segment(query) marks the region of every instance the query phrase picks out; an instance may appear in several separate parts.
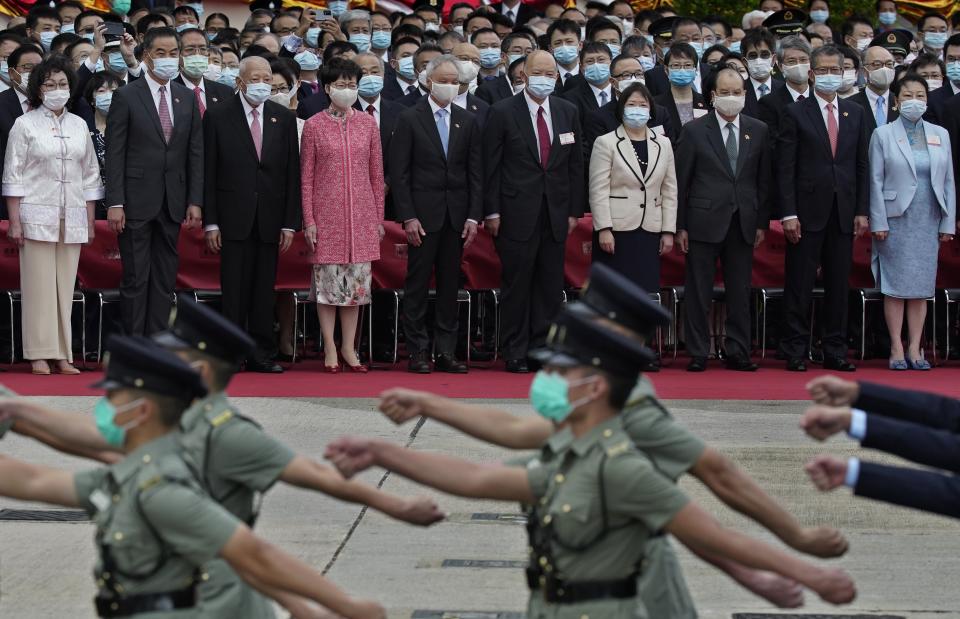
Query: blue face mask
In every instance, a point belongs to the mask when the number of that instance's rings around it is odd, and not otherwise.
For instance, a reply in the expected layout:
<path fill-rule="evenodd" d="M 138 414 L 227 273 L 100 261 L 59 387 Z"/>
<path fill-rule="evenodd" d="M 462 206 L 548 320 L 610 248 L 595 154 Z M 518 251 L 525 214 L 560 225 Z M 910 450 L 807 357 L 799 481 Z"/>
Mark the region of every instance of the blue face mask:
<path fill-rule="evenodd" d="M 338 17 L 342 14 L 348 10 L 348 2 L 343 0 L 334 0 L 329 2 L 328 3 L 328 7 L 334 17 Z"/>
<path fill-rule="evenodd" d="M 642 68 L 645 72 L 650 70 L 655 67 L 655 61 L 652 57 L 644 56 L 640 56 L 638 59 L 640 63 Z"/>
<path fill-rule="evenodd" d="M 102 56 L 101 59 L 100 57 L 95 65 L 94 73 L 101 72 L 105 70 L 103 59 Z"/>
<path fill-rule="evenodd" d="M 127 66 L 126 62 L 123 58 L 122 53 L 118 52 L 110 52 L 107 56 L 107 64 L 112 71 L 119 73 L 127 70 Z"/>
<path fill-rule="evenodd" d="M 70 23 L 68 24 L 62 24 L 60 32 L 61 34 L 66 33 L 75 33 L 75 23 Z"/>
<path fill-rule="evenodd" d="M 645 34 L 646 35 L 642 35 L 649 45 L 654 45 L 654 39 L 653 35 Z"/>
<path fill-rule="evenodd" d="M 414 60 L 412 56 L 408 57 L 402 58 L 398 60 L 398 67 L 397 71 L 400 76 L 409 81 L 415 80 L 416 75 L 414 69 Z"/>
<path fill-rule="evenodd" d="M 822 24 L 826 22 L 829 18 L 829 10 L 814 10 L 809 13 L 810 18 L 814 23 L 818 23 Z"/>
<path fill-rule="evenodd" d="M 578 57 L 578 50 L 576 46 L 559 46 L 553 50 L 553 54 L 556 61 L 562 65 L 569 65 L 574 63 Z"/>
<path fill-rule="evenodd" d="M 530 401 L 535 411 L 543 417 L 557 423 L 561 423 L 578 407 L 588 402 L 589 398 L 570 403 L 569 390 L 573 385 L 562 376 L 540 370 L 535 376 L 530 388 Z M 577 385 L 592 381 L 592 377 L 575 383 Z"/>
<path fill-rule="evenodd" d="M 948 39 L 948 33 L 930 32 L 926 32 L 924 35 L 924 45 L 931 49 L 938 50 L 943 49 Z"/>
<path fill-rule="evenodd" d="M 919 100 L 912 99 L 904 101 L 899 104 L 899 113 L 907 120 L 911 122 L 918 122 L 927 111 L 927 102 Z"/>
<path fill-rule="evenodd" d="M 358 83 L 358 93 L 360 97 L 372 98 L 378 96 L 382 91 L 384 82 L 383 77 L 375 75 L 368 75 L 361 77 Z"/>
<path fill-rule="evenodd" d="M 94 42 L 94 34 L 92 33 L 85 33 L 81 35 L 83 39 L 85 39 L 90 42 Z"/>
<path fill-rule="evenodd" d="M 305 42 L 308 47 L 315 48 L 319 47 L 319 37 L 322 30 L 319 28 L 310 28 L 306 31 L 305 38 Z"/>
<path fill-rule="evenodd" d="M 360 53 L 365 53 L 369 51 L 371 43 L 371 36 L 367 34 L 352 34 L 349 38 L 349 42 L 355 45 L 358 49 Z"/>
<path fill-rule="evenodd" d="M 0 63 L 0 77 L 6 82 L 10 81 L 8 60 L 2 60 Z"/>
<path fill-rule="evenodd" d="M 878 20 L 881 25 L 888 26 L 892 25 L 896 22 L 897 18 L 897 12 L 882 12 L 878 14 Z"/>
<path fill-rule="evenodd" d="M 217 32 L 207 32 L 206 35 L 208 42 L 213 42 L 216 38 L 219 33 Z"/>
<path fill-rule="evenodd" d="M 704 50 L 704 44 L 701 42 L 690 42 L 689 44 L 695 50 L 698 61 L 702 57 Z"/>
<path fill-rule="evenodd" d="M 669 80 L 672 85 L 679 87 L 685 87 L 690 85 L 694 82 L 696 74 L 696 69 L 682 69 L 678 70 L 669 70 Z"/>
<path fill-rule="evenodd" d="M 741 41 L 735 41 L 728 46 L 729 51 L 732 53 L 741 53 Z"/>
<path fill-rule="evenodd" d="M 94 409 L 94 415 L 96 427 L 108 444 L 114 447 L 122 447 L 124 444 L 126 431 L 129 427 L 116 425 L 115 416 L 134 407 L 140 403 L 143 399 L 138 399 L 125 405 L 120 408 L 115 407 L 106 397 L 102 397 L 96 403 Z"/>
<path fill-rule="evenodd" d="M 95 108 L 105 115 L 108 113 L 112 100 L 113 93 L 111 92 L 96 95 L 95 100 Z"/>
<path fill-rule="evenodd" d="M 168 58 L 153 58 L 153 73 L 162 80 L 171 80 L 176 76 L 179 70 L 179 58 Z"/>
<path fill-rule="evenodd" d="M 621 54 L 622 47 L 619 45 L 610 43 L 606 43 L 607 46 L 611 53 L 611 58 L 615 58 Z"/>
<path fill-rule="evenodd" d="M 598 87 L 606 83 L 610 77 L 610 65 L 597 63 L 586 67 L 584 71 L 584 77 L 588 83 Z"/>
<path fill-rule="evenodd" d="M 555 78 L 547 76 L 528 76 L 527 89 L 534 97 L 543 99 L 551 95 L 554 91 L 556 84 Z"/>
<path fill-rule="evenodd" d="M 260 105 L 270 97 L 272 89 L 272 85 L 268 83 L 253 83 L 246 85 L 245 95 L 249 103 L 255 106 Z"/>
<path fill-rule="evenodd" d="M 947 64 L 946 73 L 947 77 L 950 81 L 955 83 L 960 82 L 960 61 L 955 61 Z"/>
<path fill-rule="evenodd" d="M 54 31 L 45 31 L 40 33 L 40 40 L 41 44 L 45 50 L 49 51 L 53 40 L 59 34 Z"/>
<path fill-rule="evenodd" d="M 217 82 L 223 84 L 232 88 L 236 88 L 236 81 L 239 75 L 239 68 L 223 67 L 220 76 L 217 80 Z"/>
<path fill-rule="evenodd" d="M 371 38 L 372 47 L 379 50 L 386 49 L 390 47 L 392 36 L 390 31 L 385 31 L 379 30 L 372 33 Z"/>
<path fill-rule="evenodd" d="M 650 118 L 650 113 L 649 108 L 632 106 L 630 107 L 625 107 L 623 111 L 623 122 L 628 128 L 638 129 L 646 126 Z"/>
<path fill-rule="evenodd" d="M 525 57 L 523 54 L 512 54 L 508 55 L 508 66 L 512 66 L 514 62 L 521 59 Z"/>
<path fill-rule="evenodd" d="M 300 66 L 301 70 L 310 71 L 314 71 L 320 69 L 320 59 L 311 51 L 306 50 L 296 55 L 294 59 Z"/>
<path fill-rule="evenodd" d="M 815 75 L 815 91 L 826 94 L 832 94 L 836 92 L 841 88 L 843 79 L 841 75 L 825 74 L 827 75 Z"/>
<path fill-rule="evenodd" d="M 181 33 L 186 30 L 193 28 L 197 28 L 198 27 L 194 24 L 190 23 L 184 23 L 177 26 L 176 27 L 177 32 Z"/>
<path fill-rule="evenodd" d="M 487 69 L 493 69 L 500 65 L 501 53 L 499 49 L 493 48 L 480 49 L 480 63 L 482 68 Z"/>

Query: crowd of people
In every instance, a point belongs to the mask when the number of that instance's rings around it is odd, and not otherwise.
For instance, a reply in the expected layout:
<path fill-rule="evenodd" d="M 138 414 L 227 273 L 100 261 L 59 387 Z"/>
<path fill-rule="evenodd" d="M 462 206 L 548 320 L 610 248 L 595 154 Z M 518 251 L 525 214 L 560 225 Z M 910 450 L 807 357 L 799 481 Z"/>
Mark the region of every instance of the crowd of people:
<path fill-rule="evenodd" d="M 91 239 L 99 216 L 117 236 L 122 265 L 121 328 L 129 335 L 153 334 L 165 328 L 176 280 L 180 228 L 202 228 L 209 251 L 219 254 L 223 314 L 252 335 L 257 347 L 244 364 L 249 371 L 282 372 L 277 361 L 292 353 L 289 323 L 296 308 L 274 296 L 278 259 L 302 228 L 312 268 L 309 299 L 317 305 L 325 372 L 367 372 L 355 348 L 361 308 L 372 300 L 372 274 L 388 220 L 401 223 L 408 246 L 401 320 L 412 373 L 468 371 L 457 348 L 462 255 L 482 228 L 493 237 L 500 264 L 500 350 L 510 373 L 530 371 L 529 351 L 543 344 L 564 297 L 564 244 L 580 218 L 592 213 L 593 257 L 648 291 L 659 291 L 662 255 L 677 251 L 685 257 L 683 333 L 693 373 L 707 370 L 712 338 L 710 320 L 718 262 L 724 274 L 723 360 L 728 369 L 753 372 L 750 291 L 754 250 L 765 242 L 772 221 L 779 222 L 787 242 L 784 269 L 784 318 L 778 352 L 790 371 L 806 371 L 814 287 L 823 282 L 822 363 L 829 370 L 854 371 L 848 357 L 847 308 L 854 236 L 873 235 L 872 269 L 883 298 L 892 370 L 930 370 L 921 348 L 927 301 L 934 293 L 939 245 L 954 239 L 960 112 L 960 43 L 956 18 L 930 12 L 911 23 L 892 0 L 877 0 L 876 15 L 831 19 L 827 0 L 810 0 L 805 11 L 763 0 L 737 24 L 722 16 L 681 16 L 667 10 L 635 12 L 626 0 L 569 8 L 551 3 L 541 12 L 519 1 L 480 6 L 417 0 L 411 13 L 368 12 L 337 1 L 322 9 L 284 8 L 280 0 L 256 0 L 242 29 L 198 2 L 97 12 L 72 0 L 54 1 L 14 20 L 0 34 L 0 139 L 9 237 L 20 246 L 24 356 L 37 374 L 72 373 L 71 301 L 81 245 Z"/>

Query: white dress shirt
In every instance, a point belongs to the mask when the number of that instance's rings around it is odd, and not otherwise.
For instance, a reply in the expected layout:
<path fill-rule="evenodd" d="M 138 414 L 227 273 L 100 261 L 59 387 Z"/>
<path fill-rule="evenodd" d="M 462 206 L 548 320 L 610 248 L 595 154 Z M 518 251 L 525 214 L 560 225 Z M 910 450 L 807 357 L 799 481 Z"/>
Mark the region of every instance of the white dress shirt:
<path fill-rule="evenodd" d="M 408 94 L 408 90 L 410 86 L 416 85 L 417 83 L 416 81 L 409 83 L 405 82 L 398 74 L 396 80 L 400 88 L 404 95 Z"/>
<path fill-rule="evenodd" d="M 450 102 L 445 106 L 439 106 L 433 97 L 428 97 L 429 105 L 430 105 L 435 125 L 437 118 L 437 112 L 442 109 L 445 110 L 446 114 L 444 114 L 443 121 L 446 126 L 448 138 L 449 138 L 450 123 L 450 119 L 452 111 Z"/>
<path fill-rule="evenodd" d="M 787 86 L 787 90 L 795 103 L 801 95 L 806 99 L 810 97 L 809 90 L 809 85 L 803 92 L 799 92 L 793 89 L 791 85 L 788 82 Z"/>
<path fill-rule="evenodd" d="M 203 103 L 205 110 L 207 107 L 207 101 L 205 89 L 205 80 L 201 77 L 199 84 L 195 84 L 189 79 L 184 76 L 184 85 L 190 90 L 196 99 L 195 89 L 198 88 L 200 89 L 200 98 Z"/>
<path fill-rule="evenodd" d="M 960 87 L 949 80 L 947 80 L 951 87 L 954 95 L 960 94 Z"/>
<path fill-rule="evenodd" d="M 871 88 L 867 87 L 864 90 L 870 106 L 870 112 L 872 117 L 876 118 L 877 101 L 879 97 L 883 96 L 883 114 L 884 122 L 888 122 L 887 114 L 890 103 L 890 98 L 891 94 L 889 90 L 880 95 L 876 94 Z"/>
<path fill-rule="evenodd" d="M 608 82 L 607 86 L 601 89 L 594 86 L 590 83 L 590 87 L 597 102 L 600 107 L 610 102 L 613 98 L 611 84 Z M 606 93 L 606 100 L 602 101 L 601 97 L 601 93 Z"/>
<path fill-rule="evenodd" d="M 459 94 L 453 99 L 452 103 L 465 110 L 469 109 L 468 108 L 467 97 L 470 91 L 466 91 Z"/>
<path fill-rule="evenodd" d="M 579 61 L 572 69 L 566 69 L 558 64 L 558 68 L 561 81 L 565 86 L 567 79 L 566 75 L 569 73 L 571 77 L 579 74 L 580 70 Z"/>
<path fill-rule="evenodd" d="M 729 121 L 722 117 L 716 110 L 715 113 L 721 132 L 721 137 L 724 145 L 726 142 L 728 132 L 728 124 L 732 123 L 734 128 L 734 136 L 735 140 L 738 145 L 738 150 L 739 152 L 740 134 L 740 125 L 739 127 L 740 117 L 739 113 L 733 121 Z"/>
<path fill-rule="evenodd" d="M 519 13 L 520 2 L 517 2 L 515 6 L 511 8 L 504 1 L 501 7 L 501 11 L 502 15 L 510 18 L 515 23 Z"/>
<path fill-rule="evenodd" d="M 154 80 L 150 72 L 146 71 L 143 78 L 145 79 L 150 91 L 157 111 L 159 116 L 160 94 L 160 88 L 164 87 L 171 126 L 174 126 L 173 99 L 171 93 L 171 82 L 162 85 Z"/>
<path fill-rule="evenodd" d="M 756 80 L 752 77 L 750 77 L 751 84 L 754 89 L 757 100 L 758 100 L 764 96 L 760 91 L 760 86 L 763 85 L 767 86 L 768 90 L 766 94 L 770 94 L 772 91 L 772 80 L 768 78 L 767 82 L 760 82 Z"/>
<path fill-rule="evenodd" d="M 381 122 L 381 96 L 378 95 L 372 103 L 363 98 L 359 98 L 358 101 L 363 112 L 369 114 L 368 107 L 372 105 L 374 109 L 373 116 L 379 129 Z"/>

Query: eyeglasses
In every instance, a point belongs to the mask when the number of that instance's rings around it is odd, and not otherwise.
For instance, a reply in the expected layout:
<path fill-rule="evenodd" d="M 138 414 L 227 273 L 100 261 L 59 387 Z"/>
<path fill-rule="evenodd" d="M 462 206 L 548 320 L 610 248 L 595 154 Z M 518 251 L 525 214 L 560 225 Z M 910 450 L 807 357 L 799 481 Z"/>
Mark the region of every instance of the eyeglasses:
<path fill-rule="evenodd" d="M 841 67 L 819 67 L 813 70 L 814 74 L 819 76 L 828 75 L 842 76 L 844 69 Z"/>
<path fill-rule="evenodd" d="M 645 75 L 642 70 L 637 72 L 625 72 L 618 74 L 614 76 L 617 80 L 634 79 L 643 80 Z"/>
<path fill-rule="evenodd" d="M 348 82 L 338 81 L 331 84 L 331 88 L 340 89 L 354 89 L 354 90 L 358 88 L 356 82 Z"/>
<path fill-rule="evenodd" d="M 290 92 L 289 87 L 285 86 L 277 87 L 279 86 L 273 86 L 271 90 L 271 94 L 275 95 L 280 93 L 287 94 Z"/>
<path fill-rule="evenodd" d="M 894 69 L 896 65 L 894 61 L 890 60 L 892 61 L 884 62 L 876 61 L 863 65 L 867 68 L 871 70 L 878 70 L 884 68 Z"/>
<path fill-rule="evenodd" d="M 55 90 L 59 89 L 62 90 L 68 90 L 70 86 L 68 81 L 64 80 L 58 82 L 45 81 L 41 85 L 42 89 L 46 91 Z"/>
<path fill-rule="evenodd" d="M 745 57 L 749 60 L 755 60 L 759 58 L 762 59 L 768 59 L 772 58 L 771 52 L 767 51 L 758 52 L 754 51 L 750 51 Z"/>
<path fill-rule="evenodd" d="M 690 70 L 695 68 L 694 64 L 689 62 L 681 65 L 672 63 L 667 67 L 671 70 Z"/>
<path fill-rule="evenodd" d="M 207 47 L 203 46 L 194 46 L 190 47 L 185 47 L 181 50 L 182 54 L 186 56 L 195 55 L 201 55 L 205 56 L 209 55 L 209 51 Z"/>

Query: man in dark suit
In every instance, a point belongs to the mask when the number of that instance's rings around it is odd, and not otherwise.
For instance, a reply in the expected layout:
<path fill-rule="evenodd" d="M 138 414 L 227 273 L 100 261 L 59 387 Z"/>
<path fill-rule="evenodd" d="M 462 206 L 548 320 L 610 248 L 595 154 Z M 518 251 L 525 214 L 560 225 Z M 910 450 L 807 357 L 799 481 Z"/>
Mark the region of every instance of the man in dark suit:
<path fill-rule="evenodd" d="M 397 121 L 401 113 L 406 109 L 397 102 L 388 100 L 382 96 L 383 87 L 386 82 L 384 74 L 385 68 L 382 60 L 375 54 L 369 52 L 357 56 L 354 60 L 361 68 L 362 76 L 358 84 L 359 96 L 354 108 L 365 112 L 373 116 L 377 123 L 380 133 L 382 153 L 388 153 L 391 138 L 395 130 Z M 395 213 L 392 194 L 388 189 L 385 200 L 384 219 L 391 221 L 395 220 Z M 386 179 L 389 172 L 388 158 L 384 155 L 383 159 Z"/>
<path fill-rule="evenodd" d="M 438 57 L 443 53 L 440 47 L 431 43 L 426 43 L 418 49 L 413 57 L 414 61 L 414 67 L 417 77 L 414 89 L 396 101 L 404 107 L 411 107 L 429 93 L 424 85 L 425 79 L 420 76 L 425 70 L 430 61 Z"/>
<path fill-rule="evenodd" d="M 947 130 L 950 136 L 951 144 L 953 151 L 954 179 L 960 179 L 960 96 L 955 96 L 942 104 L 941 113 L 943 119 L 941 123 Z"/>
<path fill-rule="evenodd" d="M 750 361 L 750 294 L 753 250 L 762 243 L 769 221 L 767 194 L 771 183 L 769 132 L 764 122 L 742 115 L 746 89 L 743 80 L 735 70 L 726 67 L 719 72 L 711 95 L 715 111 L 686 125 L 680 135 L 676 149 L 678 192 L 677 240 L 686 257 L 686 295 L 685 328 L 687 348 L 691 358 L 687 371 L 704 372 L 710 347 L 709 315 L 717 260 L 722 264 L 727 305 L 724 346 L 726 367 L 733 370 L 755 371 L 758 366 Z"/>
<path fill-rule="evenodd" d="M 209 250 L 221 253 L 222 309 L 224 316 L 248 332 L 256 342 L 256 352 L 245 361 L 247 371 L 278 373 L 283 369 L 271 359 L 276 351 L 273 330 L 275 285 L 278 254 L 288 250 L 295 232 L 301 224 L 299 149 L 295 114 L 269 100 L 272 74 L 268 60 L 253 55 L 241 61 L 238 85 L 240 93 L 209 109 L 204 120 L 204 230 Z"/>
<path fill-rule="evenodd" d="M 771 77 L 775 51 L 777 43 L 776 37 L 767 29 L 761 29 L 749 30 L 741 42 L 742 53 L 747 60 L 748 66 L 749 79 L 745 102 L 745 108 L 743 113 L 754 118 L 760 118 L 759 101 L 784 84 L 783 80 Z"/>
<path fill-rule="evenodd" d="M 947 118 L 943 108 L 948 101 L 957 99 L 960 94 L 960 34 L 954 34 L 946 43 L 943 54 L 943 61 L 948 67 L 943 85 L 939 88 L 931 90 L 928 96 L 928 111 L 923 119 L 946 127 Z M 911 69 L 920 70 L 921 66 L 912 65 Z M 913 62 L 918 63 L 919 58 Z M 939 69 L 938 63 L 935 67 Z"/>
<path fill-rule="evenodd" d="M 576 84 L 566 89 L 562 97 L 577 106 L 580 116 L 581 127 L 589 113 L 597 110 L 614 100 L 611 77 L 611 54 L 606 44 L 591 42 L 584 45 L 580 53 L 580 60 L 581 78 L 574 83 L 575 78 L 571 78 L 567 84 Z"/>
<path fill-rule="evenodd" d="M 13 51 L 7 59 L 12 87 L 0 94 L 0 153 L 5 153 L 9 134 L 16 120 L 29 109 L 25 77 L 29 77 L 29 73 L 42 62 L 43 58 L 41 49 L 33 44 L 24 44 Z M 7 213 L 5 201 L 0 200 L 0 219 L 7 219 Z M 0 156 L 0 177 L 2 177 L 4 157 Z"/>
<path fill-rule="evenodd" d="M 894 69 L 895 65 L 893 56 L 885 47 L 874 46 L 867 49 L 864 55 L 863 68 L 866 83 L 866 87 L 859 93 L 850 97 L 847 101 L 859 104 L 864 109 L 865 124 L 870 135 L 878 127 L 895 120 L 898 116 L 893 94 L 890 89 L 895 74 Z"/>
<path fill-rule="evenodd" d="M 143 45 L 146 73 L 144 77 L 115 91 L 107 120 L 106 137 L 106 202 L 110 227 L 118 234 L 123 273 L 120 290 L 122 324 L 128 335 L 150 334 L 167 328 L 178 264 L 177 244 L 181 223 L 185 220 L 188 227 L 200 226 L 203 195 L 203 140 L 201 120 L 194 93 L 172 80 L 179 68 L 179 45 L 176 31 L 171 28 L 155 28 L 146 33 Z"/>
<path fill-rule="evenodd" d="M 503 99 L 511 97 L 515 94 L 510 80 L 510 68 L 516 62 L 526 57 L 535 47 L 533 40 L 527 33 L 521 32 L 508 35 L 501 43 L 501 62 L 502 72 L 498 75 L 478 78 L 479 85 L 474 94 L 479 98 L 491 105 Z"/>
<path fill-rule="evenodd" d="M 529 20 L 537 16 L 534 8 L 520 0 L 514 0 L 511 2 L 498 2 L 490 5 L 494 12 L 503 15 L 512 21 L 516 27 L 524 26 Z"/>
<path fill-rule="evenodd" d="M 460 88 L 460 69 L 454 56 L 443 55 L 432 61 L 425 70 L 432 93 L 401 113 L 389 150 L 389 183 L 398 219 L 403 223 L 408 241 L 408 268 L 404 290 L 404 329 L 410 354 L 408 370 L 415 373 L 430 373 L 430 339 L 426 324 L 427 297 L 432 273 L 436 279 L 436 296 L 434 338 L 436 356 L 435 369 L 442 372 L 465 373 L 468 367 L 455 358 L 458 323 L 457 297 L 462 249 L 473 241 L 482 215 L 482 154 L 481 135 L 476 116 L 452 103 Z"/>
<path fill-rule="evenodd" d="M 456 58 L 461 80 L 459 92 L 452 103 L 468 111 L 476 116 L 477 123 L 482 132 L 490 105 L 469 91 L 471 85 L 475 83 L 480 67 L 480 49 L 470 43 L 459 43 L 452 49 L 452 55 Z"/>
<path fill-rule="evenodd" d="M 781 119 L 778 155 L 778 179 L 782 189 L 781 221 L 787 242 L 785 268 L 785 325 L 779 351 L 787 360 L 787 370 L 806 371 L 804 360 L 809 338 L 809 315 L 818 266 L 822 267 L 824 292 L 822 312 L 824 369 L 854 372 L 855 368 L 847 359 L 846 330 L 849 274 L 852 263 L 853 237 L 868 231 L 869 191 L 868 135 L 863 110 L 859 105 L 837 98 L 836 92 L 842 83 L 843 54 L 834 46 L 825 46 L 813 51 L 811 62 L 816 95 L 788 106 Z"/>
<path fill-rule="evenodd" d="M 526 87 L 523 93 L 493 105 L 484 131 L 485 199 L 485 225 L 494 237 L 502 265 L 502 302 L 501 309 L 506 370 L 513 372 L 527 372 L 527 350 L 544 342 L 549 322 L 559 308 L 563 286 L 564 243 L 584 210 L 585 196 L 581 127 L 576 107 L 559 97 L 552 96 L 558 73 L 556 62 L 548 52 L 538 51 L 527 56 L 524 70 Z"/>
<path fill-rule="evenodd" d="M 298 117 L 305 120 L 314 114 L 329 107 L 330 103 L 329 98 L 325 90 L 321 87 L 315 93 L 301 100 L 297 110 Z M 356 46 L 348 41 L 334 41 L 325 48 L 323 54 L 323 63 L 327 64 L 334 58 L 347 56 L 349 59 L 353 59 L 359 52 Z"/>
<path fill-rule="evenodd" d="M 233 90 L 225 85 L 203 78 L 208 66 L 208 49 L 207 40 L 204 32 L 198 29 L 189 29 L 180 34 L 180 73 L 174 81 L 183 85 L 193 92 L 202 118 L 207 110 L 227 102 L 234 98 Z"/>
<path fill-rule="evenodd" d="M 777 57 L 786 80 L 779 85 L 774 86 L 771 92 L 759 100 L 757 117 L 768 125 L 771 137 L 774 143 L 778 135 L 780 119 L 786 107 L 799 100 L 811 97 L 809 83 L 810 57 L 812 50 L 808 42 L 800 36 L 788 36 L 782 40 Z M 756 90 L 748 86 L 747 91 Z M 776 147 L 773 142 L 770 147 Z"/>
<path fill-rule="evenodd" d="M 416 74 L 413 57 L 420 45 L 419 41 L 410 37 L 401 37 L 396 39 L 391 47 L 390 58 L 390 69 L 385 71 L 385 80 L 382 94 L 383 98 L 392 101 L 396 101 L 416 88 Z"/>

